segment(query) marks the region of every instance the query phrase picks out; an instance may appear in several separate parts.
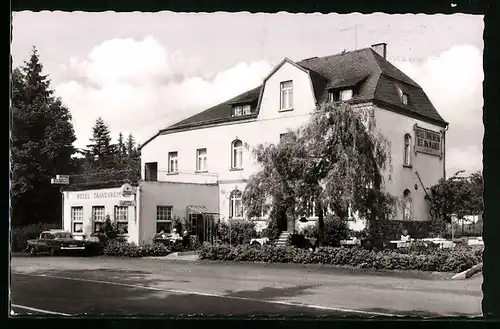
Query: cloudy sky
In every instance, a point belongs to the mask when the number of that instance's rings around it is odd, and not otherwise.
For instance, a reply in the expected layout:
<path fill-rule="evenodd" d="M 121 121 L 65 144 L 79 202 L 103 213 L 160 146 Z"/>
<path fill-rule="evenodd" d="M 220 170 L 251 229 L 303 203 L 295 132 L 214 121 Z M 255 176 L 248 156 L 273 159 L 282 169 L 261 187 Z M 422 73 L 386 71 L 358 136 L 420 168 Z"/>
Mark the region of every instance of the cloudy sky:
<path fill-rule="evenodd" d="M 76 147 L 86 146 L 95 119 L 100 116 L 106 121 L 115 138 L 120 131 L 127 135 L 130 131 L 141 143 L 162 128 L 251 88 L 258 86 L 271 69 L 285 57 L 295 60 L 316 56 L 324 56 L 381 42 L 388 42 L 388 59 L 422 86 L 440 113 L 450 124 L 447 140 L 447 167 L 448 175 L 460 169 L 471 171 L 482 169 L 482 85 L 483 17 L 470 15 L 388 15 L 286 14 L 212 13 L 208 14 L 148 13 L 69 13 L 44 11 L 13 13 L 12 53 L 14 66 L 20 65 L 29 58 L 32 45 L 37 47 L 46 73 L 50 75 L 52 86 L 71 111 L 77 137 Z"/>

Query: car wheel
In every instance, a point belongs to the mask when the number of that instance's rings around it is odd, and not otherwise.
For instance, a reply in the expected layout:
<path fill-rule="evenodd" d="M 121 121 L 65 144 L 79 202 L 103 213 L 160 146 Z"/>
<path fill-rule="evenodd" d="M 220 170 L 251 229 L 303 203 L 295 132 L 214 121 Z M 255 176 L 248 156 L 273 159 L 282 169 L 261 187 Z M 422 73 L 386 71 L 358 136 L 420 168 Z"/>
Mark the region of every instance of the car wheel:
<path fill-rule="evenodd" d="M 34 247 L 30 247 L 29 250 L 30 255 L 35 256 L 37 253 L 36 248 Z"/>

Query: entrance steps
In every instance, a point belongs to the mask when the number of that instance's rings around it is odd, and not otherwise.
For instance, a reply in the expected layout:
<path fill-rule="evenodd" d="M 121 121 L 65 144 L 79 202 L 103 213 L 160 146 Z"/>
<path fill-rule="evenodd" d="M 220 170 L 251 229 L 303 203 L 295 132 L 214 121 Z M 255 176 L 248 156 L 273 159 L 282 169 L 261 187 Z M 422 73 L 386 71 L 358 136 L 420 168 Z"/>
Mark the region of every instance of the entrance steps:
<path fill-rule="evenodd" d="M 276 246 L 285 246 L 289 245 L 289 236 L 290 236 L 292 232 L 287 231 L 283 231 L 279 237 L 277 242 Z"/>

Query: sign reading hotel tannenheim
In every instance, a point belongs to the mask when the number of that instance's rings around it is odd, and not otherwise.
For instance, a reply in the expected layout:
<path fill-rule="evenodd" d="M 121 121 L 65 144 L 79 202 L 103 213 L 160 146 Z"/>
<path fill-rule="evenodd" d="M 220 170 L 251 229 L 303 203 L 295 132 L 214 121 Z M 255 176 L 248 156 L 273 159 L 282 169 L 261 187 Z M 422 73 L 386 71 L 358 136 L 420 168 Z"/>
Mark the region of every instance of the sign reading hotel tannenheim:
<path fill-rule="evenodd" d="M 87 192 L 77 193 L 76 195 L 76 199 L 80 200 L 87 199 L 110 199 L 119 198 L 123 197 L 121 191 L 117 191 L 113 192 Z"/>
<path fill-rule="evenodd" d="M 415 152 L 418 152 L 442 157 L 442 153 L 441 146 L 442 148 L 441 137 L 441 133 L 429 130 L 416 125 L 414 126 L 415 136 Z"/>

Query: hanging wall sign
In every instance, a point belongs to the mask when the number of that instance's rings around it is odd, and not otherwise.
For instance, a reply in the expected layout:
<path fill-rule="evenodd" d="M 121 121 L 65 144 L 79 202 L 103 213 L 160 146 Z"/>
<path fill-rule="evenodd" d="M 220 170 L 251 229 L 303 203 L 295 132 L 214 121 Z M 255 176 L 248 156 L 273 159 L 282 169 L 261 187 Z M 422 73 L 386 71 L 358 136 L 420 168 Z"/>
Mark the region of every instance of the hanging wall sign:
<path fill-rule="evenodd" d="M 134 192 L 134 188 L 129 184 L 127 183 L 123 185 L 122 184 L 121 190 L 122 196 L 126 197 L 129 196 L 133 195 L 135 191 Z"/>
<path fill-rule="evenodd" d="M 440 132 L 437 132 L 420 127 L 417 125 L 414 126 L 415 136 L 415 152 L 423 153 L 437 156 L 442 157 L 442 137 Z"/>

